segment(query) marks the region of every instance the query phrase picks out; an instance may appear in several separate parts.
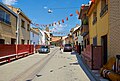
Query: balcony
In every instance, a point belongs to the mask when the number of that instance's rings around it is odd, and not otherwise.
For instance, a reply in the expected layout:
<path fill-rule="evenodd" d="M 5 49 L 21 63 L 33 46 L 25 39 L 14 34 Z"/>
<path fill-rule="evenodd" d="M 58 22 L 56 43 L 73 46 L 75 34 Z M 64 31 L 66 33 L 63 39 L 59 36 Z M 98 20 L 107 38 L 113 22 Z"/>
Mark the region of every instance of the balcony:
<path fill-rule="evenodd" d="M 82 25 L 81 32 L 81 34 L 80 35 L 84 37 L 85 36 L 88 34 L 89 30 L 88 25 Z"/>
<path fill-rule="evenodd" d="M 93 22 L 93 26 L 97 21 L 97 17 L 94 18 L 92 24 Z"/>
<path fill-rule="evenodd" d="M 104 5 L 106 6 L 101 10 L 100 15 L 101 18 L 105 12 L 108 11 L 108 5 Z"/>

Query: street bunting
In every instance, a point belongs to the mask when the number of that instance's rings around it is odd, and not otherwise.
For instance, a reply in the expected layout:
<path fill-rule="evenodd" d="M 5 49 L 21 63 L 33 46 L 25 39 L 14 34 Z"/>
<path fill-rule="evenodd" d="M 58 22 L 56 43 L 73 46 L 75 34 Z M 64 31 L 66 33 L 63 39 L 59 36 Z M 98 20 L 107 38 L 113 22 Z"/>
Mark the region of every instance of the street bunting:
<path fill-rule="evenodd" d="M 59 26 L 61 23 L 65 23 L 65 20 L 68 21 L 68 17 L 65 18 L 67 19 L 62 19 L 60 22 L 60 20 L 57 22 L 53 22 L 52 24 L 46 24 L 48 25 L 42 24 L 30 23 L 33 25 L 39 27 L 49 27 L 57 25 L 55 24 L 58 23 Z M 76 13 L 79 14 L 79 11 L 77 9 Z M 71 17 L 74 15 L 72 14 L 68 15 Z"/>

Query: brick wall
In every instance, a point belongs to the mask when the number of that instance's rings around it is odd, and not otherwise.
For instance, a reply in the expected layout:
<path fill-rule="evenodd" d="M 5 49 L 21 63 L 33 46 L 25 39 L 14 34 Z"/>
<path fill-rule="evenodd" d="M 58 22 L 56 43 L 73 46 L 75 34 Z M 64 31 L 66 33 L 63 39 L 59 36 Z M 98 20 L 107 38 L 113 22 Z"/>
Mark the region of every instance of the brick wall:
<path fill-rule="evenodd" d="M 115 54 L 120 54 L 120 0 L 110 0 L 109 4 L 111 5 L 107 6 L 110 8 L 108 8 L 110 13 L 109 16 L 109 30 L 110 38 L 109 36 L 110 42 L 109 51 L 108 56 L 109 54 L 108 58 L 117 55 Z"/>

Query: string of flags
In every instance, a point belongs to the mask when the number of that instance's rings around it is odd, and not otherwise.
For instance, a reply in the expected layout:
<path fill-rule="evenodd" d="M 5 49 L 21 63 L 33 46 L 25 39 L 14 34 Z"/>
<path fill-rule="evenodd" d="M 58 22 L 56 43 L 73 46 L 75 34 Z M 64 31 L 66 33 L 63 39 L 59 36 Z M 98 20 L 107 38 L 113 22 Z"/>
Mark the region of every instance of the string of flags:
<path fill-rule="evenodd" d="M 54 22 L 51 24 L 40 24 L 32 23 L 32 25 L 39 27 L 49 27 L 57 25 L 56 24 L 60 25 L 61 24 L 66 22 L 64 21 L 68 21 L 68 17 L 65 18 L 67 19 L 62 19 L 61 21 L 59 20 L 58 22 Z M 74 16 L 72 15 L 74 14 L 70 14 L 70 17 Z"/>
<path fill-rule="evenodd" d="M 69 33 L 61 32 L 51 32 L 54 34 L 59 34 L 64 35 L 62 34 L 67 34 Z"/>
<path fill-rule="evenodd" d="M 66 22 L 67 21 L 69 21 L 69 17 L 72 17 L 73 15 L 74 14 L 70 14 L 70 15 L 65 18 L 67 19 L 62 19 L 60 22 L 60 20 L 56 22 L 54 22 L 51 24 L 42 24 L 30 23 L 33 25 L 41 29 L 41 27 L 49 27 L 59 25 Z M 59 34 L 63 35 L 64 34 L 69 34 L 66 32 L 62 32 L 54 31 L 58 29 L 55 28 L 49 31 L 54 34 Z M 77 10 L 76 9 L 76 14 L 79 15 L 80 15 L 79 11 Z"/>
<path fill-rule="evenodd" d="M 55 26 L 56 24 L 60 25 L 61 23 L 65 23 L 65 20 L 68 21 L 69 20 L 67 16 L 66 19 L 63 19 L 61 21 L 59 20 L 58 22 L 54 22 L 51 24 L 46 24 L 48 25 L 43 24 L 39 24 L 33 23 L 32 24 L 38 27 L 46 27 Z M 76 14 L 79 15 L 80 15 L 80 13 L 77 9 L 76 11 Z M 85 7 L 85 5 L 83 5 L 82 4 L 81 9 L 84 9 Z M 95 0 L 89 0 L 93 3 L 95 3 Z M 71 17 L 74 15 L 72 14 L 68 15 Z"/>

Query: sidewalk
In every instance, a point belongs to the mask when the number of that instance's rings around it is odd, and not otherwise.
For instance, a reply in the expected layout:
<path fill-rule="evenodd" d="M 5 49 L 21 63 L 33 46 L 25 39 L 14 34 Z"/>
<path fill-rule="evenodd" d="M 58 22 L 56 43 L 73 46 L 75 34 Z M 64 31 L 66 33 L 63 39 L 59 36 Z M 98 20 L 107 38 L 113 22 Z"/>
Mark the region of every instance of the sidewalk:
<path fill-rule="evenodd" d="M 99 70 L 91 70 L 84 62 L 84 58 L 83 60 L 82 56 L 77 53 L 76 52 L 76 56 L 78 60 L 78 62 L 82 68 L 88 76 L 89 77 L 91 81 L 110 81 L 106 79 L 104 79 L 104 78 L 100 76 Z"/>

